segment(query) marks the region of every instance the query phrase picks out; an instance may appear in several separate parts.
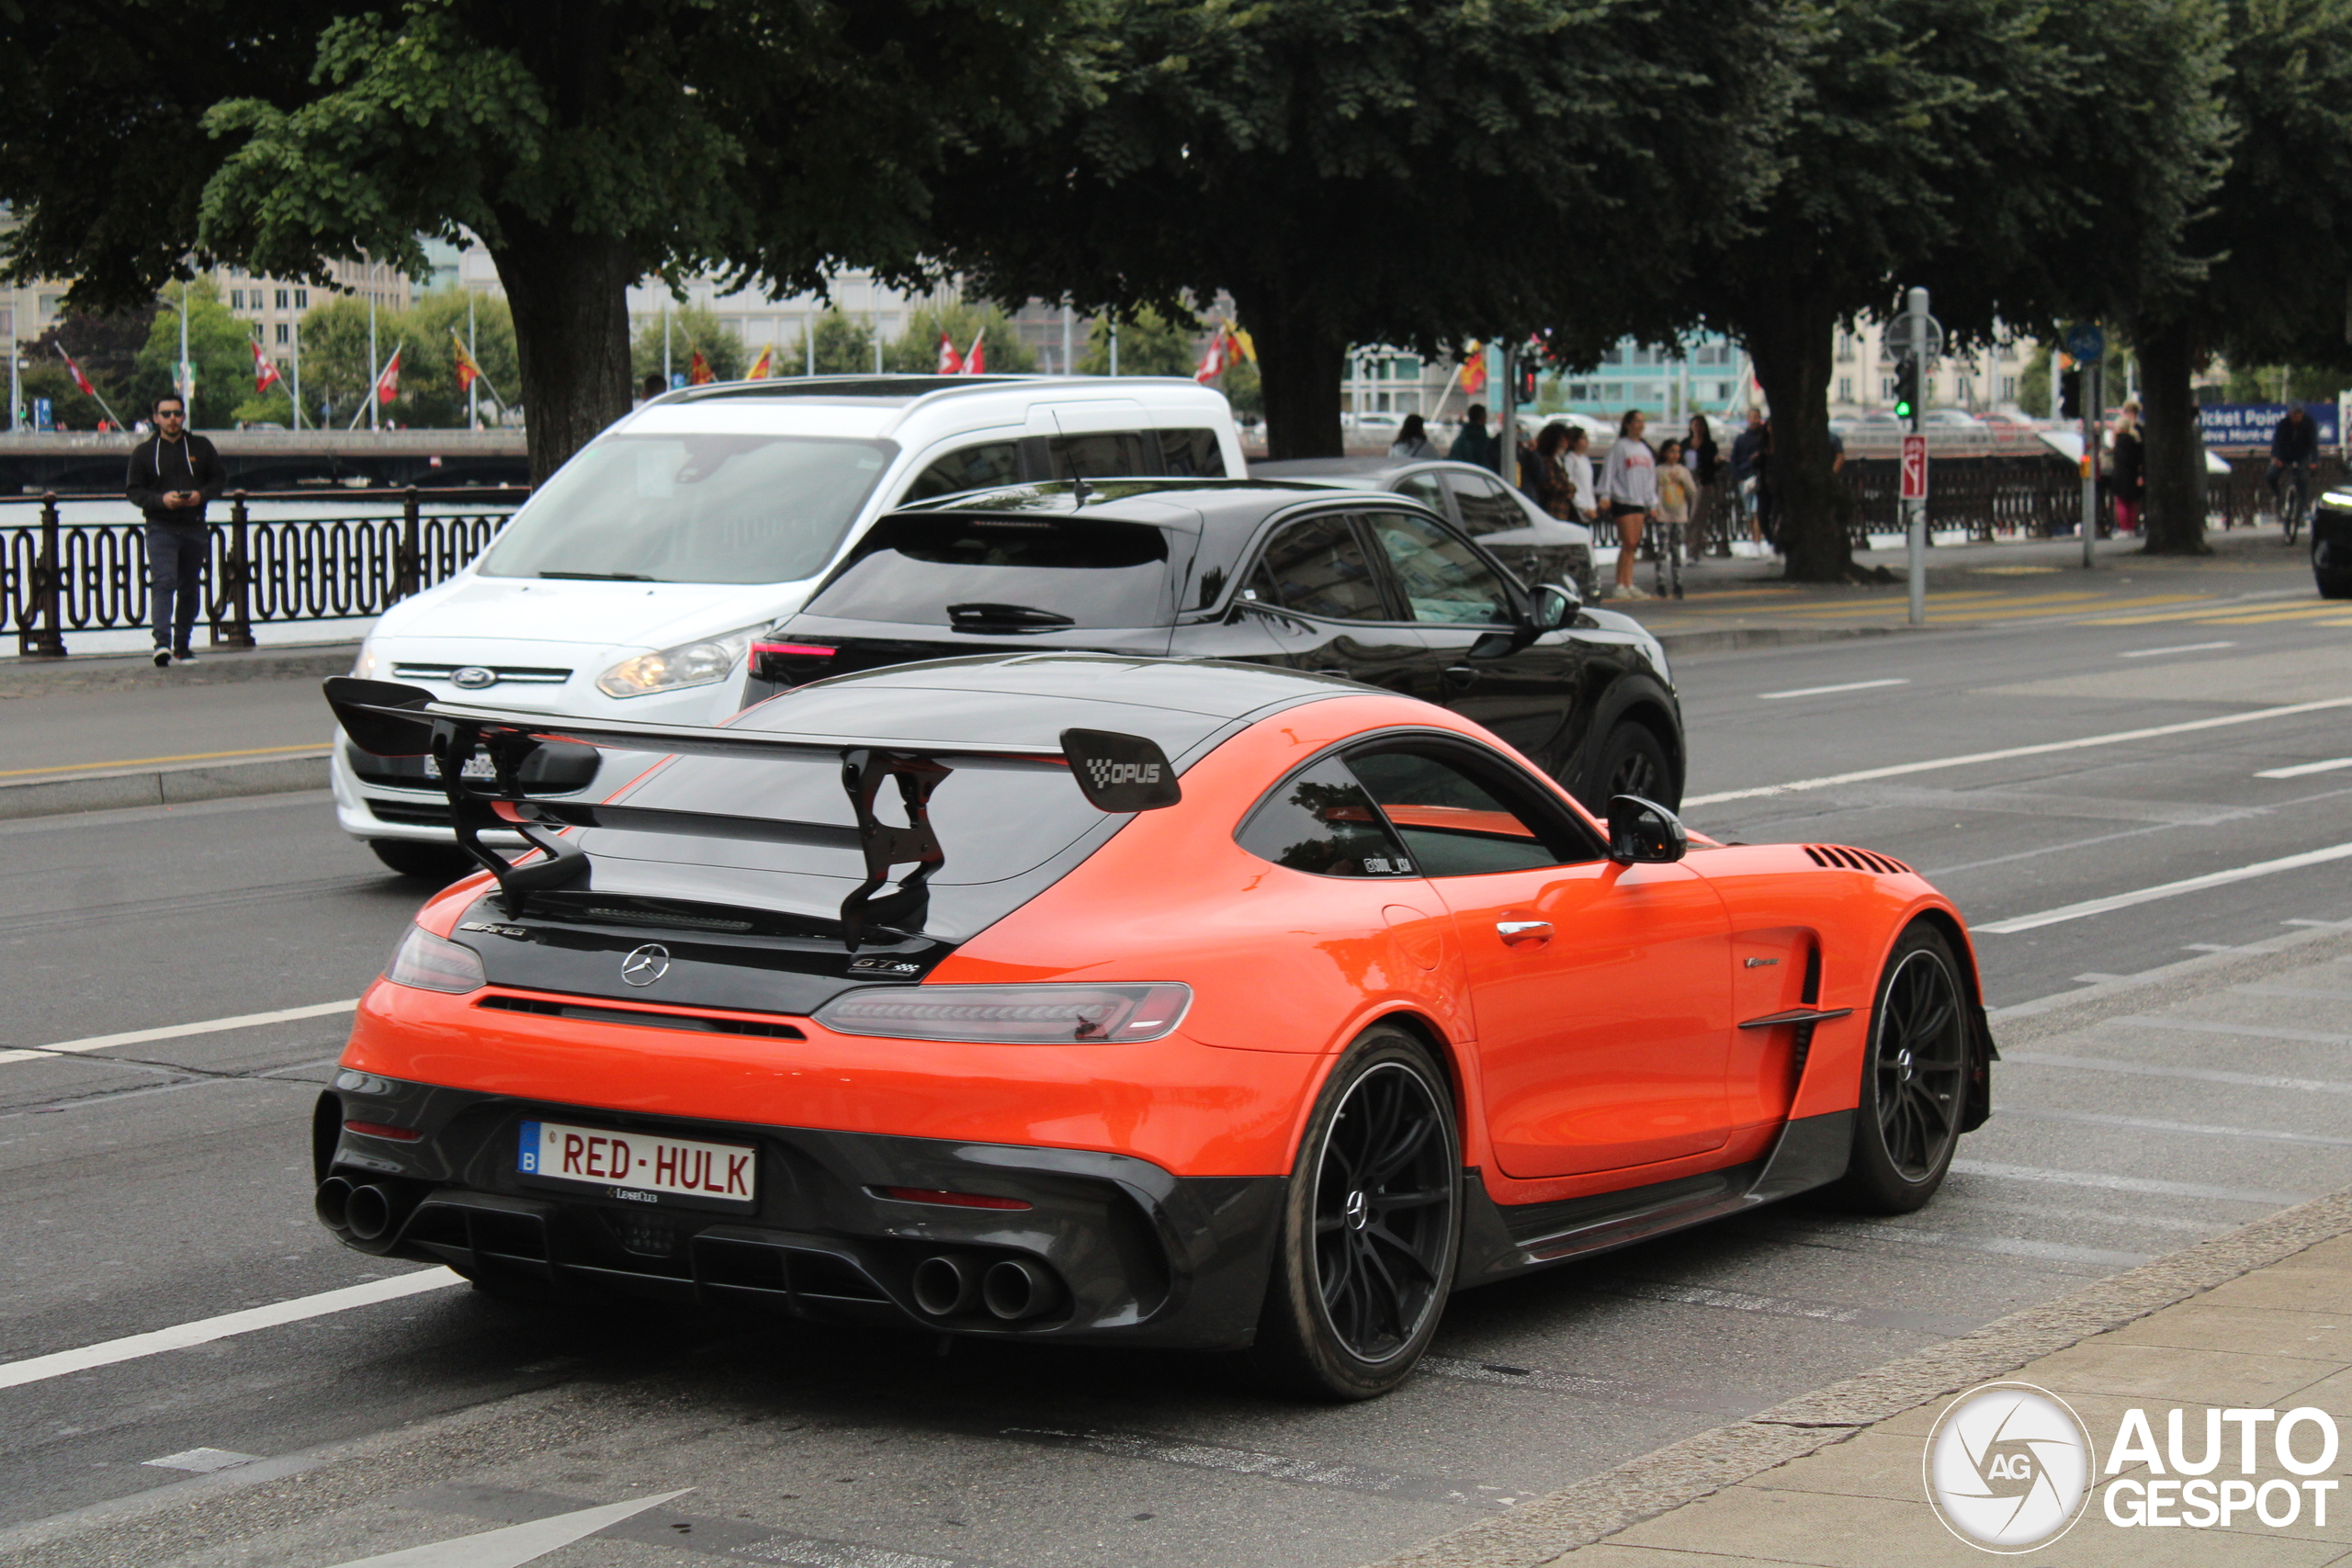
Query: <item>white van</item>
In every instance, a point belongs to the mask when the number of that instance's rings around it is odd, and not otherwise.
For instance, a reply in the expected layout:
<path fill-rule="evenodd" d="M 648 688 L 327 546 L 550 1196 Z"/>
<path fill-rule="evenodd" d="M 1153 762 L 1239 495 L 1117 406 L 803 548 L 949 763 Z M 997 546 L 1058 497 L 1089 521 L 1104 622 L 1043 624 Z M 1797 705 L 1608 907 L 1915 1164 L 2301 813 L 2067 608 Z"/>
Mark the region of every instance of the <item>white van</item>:
<path fill-rule="evenodd" d="M 364 645 L 354 673 L 423 687 L 441 697 L 536 711 L 698 724 L 718 723 L 734 711 L 751 637 L 802 604 L 874 519 L 906 502 L 1033 479 L 1162 475 L 1242 478 L 1247 473 L 1231 411 L 1221 392 L 1180 378 L 919 376 L 797 378 L 674 390 L 643 405 L 572 457 L 523 507 L 483 555 L 452 579 L 387 610 Z M 425 760 L 374 758 L 337 738 L 331 770 L 340 825 L 396 871 L 434 878 L 459 870 L 445 800 Z M 651 760 L 582 750 L 537 757 L 525 784 L 555 796 L 610 790 Z"/>

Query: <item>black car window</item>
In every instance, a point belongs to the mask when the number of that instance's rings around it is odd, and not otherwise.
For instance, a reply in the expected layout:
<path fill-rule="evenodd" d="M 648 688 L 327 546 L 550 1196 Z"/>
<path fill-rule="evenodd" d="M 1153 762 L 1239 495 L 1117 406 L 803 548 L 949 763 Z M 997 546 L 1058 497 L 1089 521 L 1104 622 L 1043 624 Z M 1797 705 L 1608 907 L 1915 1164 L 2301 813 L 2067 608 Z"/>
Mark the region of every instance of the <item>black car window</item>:
<path fill-rule="evenodd" d="M 1463 526 L 1474 538 L 1530 526 L 1529 516 L 1509 491 L 1497 480 L 1472 475 L 1449 473 L 1444 478 L 1455 495 Z"/>
<path fill-rule="evenodd" d="M 1400 513 L 1382 513 L 1368 519 L 1416 621 L 1440 624 L 1513 624 L 1513 601 L 1498 575 L 1461 539 L 1425 519 Z"/>
<path fill-rule="evenodd" d="M 1597 859 L 1600 848 L 1567 813 L 1544 802 L 1529 783 L 1512 778 L 1510 764 L 1476 753 L 1468 747 L 1406 743 L 1351 753 L 1348 762 L 1408 848 L 1424 876 L 1446 876 L 1533 869 Z"/>
<path fill-rule="evenodd" d="M 916 513 L 886 516 L 864 536 L 852 558 L 806 606 L 808 614 L 839 618 L 940 626 L 979 631 L 1123 628 L 1164 626 L 1169 616 L 1169 541 L 1156 526 L 1120 522 Z"/>
<path fill-rule="evenodd" d="M 1301 613 L 1332 619 L 1374 621 L 1392 618 L 1349 517 L 1329 514 L 1295 522 L 1279 532 L 1266 548 L 1261 564 L 1272 582 L 1280 605 Z"/>
<path fill-rule="evenodd" d="M 1020 480 L 1019 447 L 1017 442 L 1002 441 L 969 446 L 946 454 L 928 465 L 909 488 L 900 502 L 910 502 L 960 492 L 1015 484 Z"/>
<path fill-rule="evenodd" d="M 1404 876 L 1417 874 L 1409 858 L 1385 824 L 1363 786 L 1337 758 L 1327 758 L 1293 775 L 1269 794 L 1243 822 L 1236 840 L 1252 854 L 1295 870 L 1332 876 Z"/>
<path fill-rule="evenodd" d="M 1170 477 L 1227 478 L 1222 450 L 1216 431 L 1204 429 L 1163 429 L 1157 432 L 1162 460 L 1162 471 Z"/>
<path fill-rule="evenodd" d="M 1132 477 L 1154 473 L 1146 457 L 1145 432 L 1100 432 L 1050 437 L 1046 443 L 1051 479 L 1065 480 L 1077 477 Z"/>
<path fill-rule="evenodd" d="M 1425 470 L 1407 475 L 1395 485 L 1397 493 L 1420 502 L 1442 517 L 1449 513 L 1438 474 Z"/>

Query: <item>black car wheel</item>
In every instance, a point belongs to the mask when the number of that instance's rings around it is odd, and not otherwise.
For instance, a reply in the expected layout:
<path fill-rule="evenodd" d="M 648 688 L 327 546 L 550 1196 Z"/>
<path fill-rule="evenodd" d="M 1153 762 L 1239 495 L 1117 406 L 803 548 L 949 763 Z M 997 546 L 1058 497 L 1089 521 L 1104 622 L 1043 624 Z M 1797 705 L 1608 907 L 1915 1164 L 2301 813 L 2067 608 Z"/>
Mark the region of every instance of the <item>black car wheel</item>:
<path fill-rule="evenodd" d="M 1852 1207 L 1872 1213 L 1907 1213 L 1924 1205 L 1941 1185 L 1955 1151 L 1963 1115 L 1969 1052 L 1968 1012 L 1958 964 L 1945 937 L 1931 925 L 1914 924 L 1896 944 L 1881 979 L 1868 1052 L 1862 1066 L 1855 1133 L 1848 1173 L 1835 1191 Z"/>
<path fill-rule="evenodd" d="M 1354 1401 L 1385 1393 L 1407 1378 L 1433 1336 L 1454 1274 L 1460 1227 L 1460 1154 L 1453 1098 L 1426 1047 L 1406 1032 L 1384 1025 L 1366 1032 L 1346 1052 L 1320 1095 L 1295 1167 L 1254 1357 L 1270 1382 L 1322 1397 Z"/>
<path fill-rule="evenodd" d="M 1674 809 L 1679 807 L 1679 791 L 1674 784 L 1670 760 L 1656 735 L 1644 725 L 1629 721 L 1618 724 L 1606 737 L 1594 774 L 1595 791 L 1585 803 L 1597 813 L 1605 812 L 1608 800 L 1618 795 L 1634 795 Z"/>
<path fill-rule="evenodd" d="M 477 869 L 472 858 L 456 846 L 393 840 L 368 840 L 368 847 L 381 863 L 395 873 L 438 888 L 455 881 Z"/>
<path fill-rule="evenodd" d="M 2317 589 L 2321 597 L 2333 600 L 2352 599 L 2352 570 L 2324 570 L 2314 568 L 2314 574 Z"/>

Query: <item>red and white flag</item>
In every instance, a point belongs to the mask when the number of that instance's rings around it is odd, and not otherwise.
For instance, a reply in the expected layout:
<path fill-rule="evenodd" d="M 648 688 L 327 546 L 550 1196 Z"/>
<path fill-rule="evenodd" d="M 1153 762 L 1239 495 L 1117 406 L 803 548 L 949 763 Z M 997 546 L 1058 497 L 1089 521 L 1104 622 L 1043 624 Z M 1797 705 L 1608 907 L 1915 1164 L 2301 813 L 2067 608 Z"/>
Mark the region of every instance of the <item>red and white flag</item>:
<path fill-rule="evenodd" d="M 985 374 L 985 353 L 984 349 L 985 327 L 976 333 L 974 344 L 963 362 L 962 373 L 968 375 Z"/>
<path fill-rule="evenodd" d="M 1198 382 L 1204 383 L 1214 380 L 1228 367 L 1230 361 L 1228 337 L 1229 328 L 1221 322 L 1214 333 L 1193 378 Z"/>
<path fill-rule="evenodd" d="M 937 373 L 943 375 L 953 375 L 962 373 L 965 367 L 963 360 L 948 333 L 943 329 L 940 337 Z"/>
<path fill-rule="evenodd" d="M 401 349 L 397 348 L 375 383 L 375 395 L 379 405 L 388 405 L 398 396 Z"/>
<path fill-rule="evenodd" d="M 96 394 L 96 389 L 91 382 L 73 358 L 60 346 L 58 350 L 78 389 L 84 395 L 95 398 Z"/>
<path fill-rule="evenodd" d="M 280 383 L 281 378 L 277 367 L 265 356 L 259 342 L 250 343 L 254 360 L 255 393 L 266 392 L 272 385 Z"/>

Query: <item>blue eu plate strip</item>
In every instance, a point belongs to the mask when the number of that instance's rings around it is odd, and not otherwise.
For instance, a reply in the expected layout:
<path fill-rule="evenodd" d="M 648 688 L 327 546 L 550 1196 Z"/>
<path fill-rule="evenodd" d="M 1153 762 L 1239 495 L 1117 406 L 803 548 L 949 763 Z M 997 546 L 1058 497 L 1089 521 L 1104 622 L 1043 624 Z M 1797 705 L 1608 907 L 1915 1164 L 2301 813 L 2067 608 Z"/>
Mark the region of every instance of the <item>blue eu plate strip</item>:
<path fill-rule="evenodd" d="M 538 1170 L 538 1158 L 541 1141 L 541 1124 L 534 1121 L 526 1121 L 520 1126 L 519 1169 L 522 1174 L 537 1174 Z"/>

